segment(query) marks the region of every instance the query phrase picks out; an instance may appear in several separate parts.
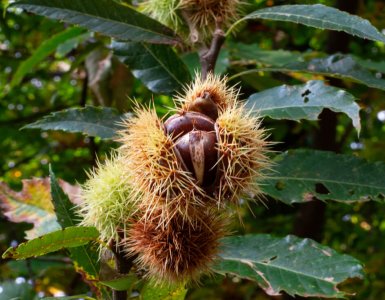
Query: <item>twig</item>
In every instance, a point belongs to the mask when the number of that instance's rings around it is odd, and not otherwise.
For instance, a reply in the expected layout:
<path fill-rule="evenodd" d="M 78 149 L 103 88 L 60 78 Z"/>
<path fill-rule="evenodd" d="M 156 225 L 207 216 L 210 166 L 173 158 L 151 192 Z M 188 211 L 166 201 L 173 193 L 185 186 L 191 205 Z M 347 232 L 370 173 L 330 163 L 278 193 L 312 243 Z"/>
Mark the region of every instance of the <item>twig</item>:
<path fill-rule="evenodd" d="M 130 257 L 128 258 L 124 253 L 121 247 L 122 246 L 117 246 L 113 244 L 111 247 L 112 252 L 113 251 L 115 259 L 116 269 L 120 274 L 128 274 L 132 268 L 135 257 Z M 113 300 L 127 300 L 127 291 L 121 291 L 113 290 Z"/>
<path fill-rule="evenodd" d="M 217 22 L 216 28 L 214 34 L 213 33 L 213 38 L 209 49 L 202 49 L 200 52 L 200 60 L 202 71 L 202 80 L 206 79 L 207 75 L 211 72 L 213 73 L 215 68 L 216 62 L 221 48 L 225 40 L 225 34 L 223 30 L 221 28 L 221 22 Z"/>

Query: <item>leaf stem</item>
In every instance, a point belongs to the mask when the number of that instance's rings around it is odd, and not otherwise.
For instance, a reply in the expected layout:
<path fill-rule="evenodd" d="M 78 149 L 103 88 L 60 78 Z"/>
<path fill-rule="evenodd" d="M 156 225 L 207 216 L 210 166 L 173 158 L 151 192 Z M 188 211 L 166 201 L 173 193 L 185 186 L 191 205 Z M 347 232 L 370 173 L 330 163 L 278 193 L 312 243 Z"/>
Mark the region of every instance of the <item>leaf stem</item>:
<path fill-rule="evenodd" d="M 111 248 L 114 254 L 115 258 L 116 270 L 121 274 L 128 274 L 132 268 L 135 257 L 128 257 L 124 254 L 123 249 L 119 246 L 113 245 Z M 123 291 L 113 290 L 113 300 L 127 300 L 127 291 Z"/>
<path fill-rule="evenodd" d="M 221 48 L 225 40 L 225 34 L 223 30 L 221 28 L 221 22 L 217 21 L 216 28 L 214 32 L 212 41 L 210 46 L 207 50 L 207 48 L 202 49 L 199 54 L 200 56 L 200 60 L 202 71 L 202 80 L 206 79 L 207 75 L 211 72 L 213 73 L 215 68 L 216 62 Z"/>

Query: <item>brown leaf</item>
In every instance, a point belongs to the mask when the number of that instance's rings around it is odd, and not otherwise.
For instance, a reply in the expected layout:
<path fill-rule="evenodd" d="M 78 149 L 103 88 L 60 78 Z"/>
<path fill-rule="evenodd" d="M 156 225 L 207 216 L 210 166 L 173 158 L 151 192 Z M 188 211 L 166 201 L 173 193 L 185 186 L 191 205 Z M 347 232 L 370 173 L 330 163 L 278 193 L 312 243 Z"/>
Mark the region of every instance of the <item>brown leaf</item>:
<path fill-rule="evenodd" d="M 57 221 L 50 193 L 50 183 L 49 178 L 34 178 L 32 179 L 26 179 L 22 180 L 22 190 L 18 192 L 11 189 L 9 187 L 6 183 L 0 181 L 0 207 L 6 217 L 12 222 L 18 223 L 25 222 L 33 224 L 35 226 L 30 230 L 26 230 L 26 239 L 32 239 L 50 232 L 57 230 L 61 228 Z M 80 189 L 78 186 L 74 186 L 60 179 L 59 183 L 65 192 L 69 194 L 70 200 L 75 203 L 79 203 L 80 195 Z"/>

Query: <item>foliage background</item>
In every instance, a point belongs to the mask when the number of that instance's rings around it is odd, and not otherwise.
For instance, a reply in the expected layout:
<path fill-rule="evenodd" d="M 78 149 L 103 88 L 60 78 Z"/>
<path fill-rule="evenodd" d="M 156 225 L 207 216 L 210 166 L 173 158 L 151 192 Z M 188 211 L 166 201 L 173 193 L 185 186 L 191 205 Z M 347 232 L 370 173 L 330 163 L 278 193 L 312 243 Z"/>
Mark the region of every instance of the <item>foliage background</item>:
<path fill-rule="evenodd" d="M 15 189 L 21 189 L 21 178 L 48 177 L 48 165 L 52 164 L 57 176 L 71 183 L 82 182 L 86 179 L 86 171 L 96 164 L 96 156 L 102 161 L 113 143 L 80 135 L 60 132 L 42 132 L 38 130 L 19 130 L 24 126 L 51 112 L 66 108 L 88 104 L 113 106 L 122 111 L 129 111 L 131 104 L 127 99 L 116 97 L 112 103 L 102 103 L 104 98 L 97 98 L 90 88 L 88 81 L 93 74 L 86 70 L 85 60 L 96 48 L 106 54 L 109 39 L 97 34 L 86 34 L 82 39 L 74 40 L 51 55 L 25 76 L 22 82 L 9 91 L 9 83 L 19 64 L 31 55 L 44 40 L 65 29 L 66 25 L 14 9 L 2 14 L 9 1 L 2 0 L 0 10 L 0 133 L 1 149 L 0 164 L 1 168 L 0 179 Z M 272 199 L 267 199 L 264 205 L 251 205 L 252 214 L 247 208 L 242 211 L 244 226 L 236 225 L 238 233 L 271 233 L 281 236 L 293 233 L 314 238 L 340 252 L 347 253 L 365 263 L 366 279 L 347 282 L 346 289 L 358 291 L 354 299 L 385 299 L 385 233 L 384 205 L 377 202 L 360 203 L 349 205 L 333 202 L 316 207 L 306 204 L 288 206 Z M 385 112 L 384 91 L 356 84 L 329 79 L 335 85 L 343 87 L 360 100 L 362 124 L 362 130 L 359 138 L 347 116 L 325 112 L 321 115 L 324 122 L 304 122 L 264 120 L 265 126 L 270 129 L 271 140 L 283 142 L 275 146 L 275 150 L 282 151 L 291 148 L 320 148 L 360 156 L 372 161 L 384 161 L 385 137 Z M 350 53 L 362 58 L 377 61 L 377 69 L 385 69 L 385 48 L 384 44 L 349 37 L 343 34 L 315 29 L 291 23 L 260 21 L 251 21 L 228 40 L 218 62 L 217 71 L 231 75 L 237 73 L 239 66 L 235 63 L 230 50 L 243 42 L 265 50 L 282 49 L 294 51 L 309 52 L 313 51 L 330 53 L 341 52 Z M 63 254 L 58 255 L 23 261 L 0 260 L 0 277 L 2 289 L 11 284 L 17 284 L 18 288 L 25 287 L 27 295 L 22 299 L 30 299 L 28 295 L 31 283 L 35 290 L 46 295 L 74 294 L 88 291 Z M 204 286 L 189 290 L 187 299 L 271 299 L 254 284 L 244 280 L 215 277 L 204 279 Z M 268 6 L 299 3 L 303 4 L 322 3 L 343 9 L 366 18 L 378 29 L 385 28 L 385 3 L 379 0 L 325 1 L 248 1 L 244 8 L 245 12 Z M 166 112 L 165 106 L 172 106 L 171 97 L 155 95 L 146 88 L 126 70 L 118 73 L 113 81 L 118 86 L 111 86 L 111 78 L 99 78 L 100 87 L 107 94 L 117 87 L 142 104 L 154 99 L 160 115 Z M 310 79 L 319 79 L 323 76 L 261 72 L 235 79 L 232 84 L 242 80 L 243 99 L 255 92 L 283 84 L 297 84 Z M 0 252 L 5 251 L 10 245 L 24 241 L 24 231 L 32 225 L 9 223 L 5 217 L 0 216 Z M 335 131 L 336 137 L 334 141 L 321 135 L 323 126 Z M 194 69 L 194 60 L 190 54 L 184 59 Z M 111 67 L 116 70 L 123 67 L 116 64 Z M 92 64 L 101 66 L 97 60 Z M 378 71 L 376 76 L 381 77 L 382 73 Z M 290 299 L 284 295 L 279 299 Z"/>

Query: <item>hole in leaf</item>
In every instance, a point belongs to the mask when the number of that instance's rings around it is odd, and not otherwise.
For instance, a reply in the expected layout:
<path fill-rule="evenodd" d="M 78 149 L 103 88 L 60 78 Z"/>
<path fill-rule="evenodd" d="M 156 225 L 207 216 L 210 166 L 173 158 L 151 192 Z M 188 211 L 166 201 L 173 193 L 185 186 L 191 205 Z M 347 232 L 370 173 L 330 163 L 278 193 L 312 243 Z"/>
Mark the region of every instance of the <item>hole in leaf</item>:
<path fill-rule="evenodd" d="M 268 264 L 274 260 L 277 259 L 277 256 L 274 256 L 266 260 L 263 260 L 263 263 Z"/>
<path fill-rule="evenodd" d="M 320 183 L 316 183 L 315 186 L 315 191 L 319 194 L 327 195 L 331 193 L 330 192 L 324 184 Z"/>
<path fill-rule="evenodd" d="M 275 188 L 278 190 L 282 190 L 286 187 L 285 186 L 284 182 L 280 181 L 279 181 L 275 184 Z"/>
<path fill-rule="evenodd" d="M 278 258 L 276 257 L 278 256 L 272 256 L 274 257 L 270 258 L 270 262 Z"/>
<path fill-rule="evenodd" d="M 308 89 L 306 89 L 305 92 L 304 92 L 300 95 L 303 97 L 305 97 L 311 94 L 311 91 Z"/>
<path fill-rule="evenodd" d="M 304 103 L 308 103 L 309 102 L 309 98 L 307 97 L 304 98 Z"/>

